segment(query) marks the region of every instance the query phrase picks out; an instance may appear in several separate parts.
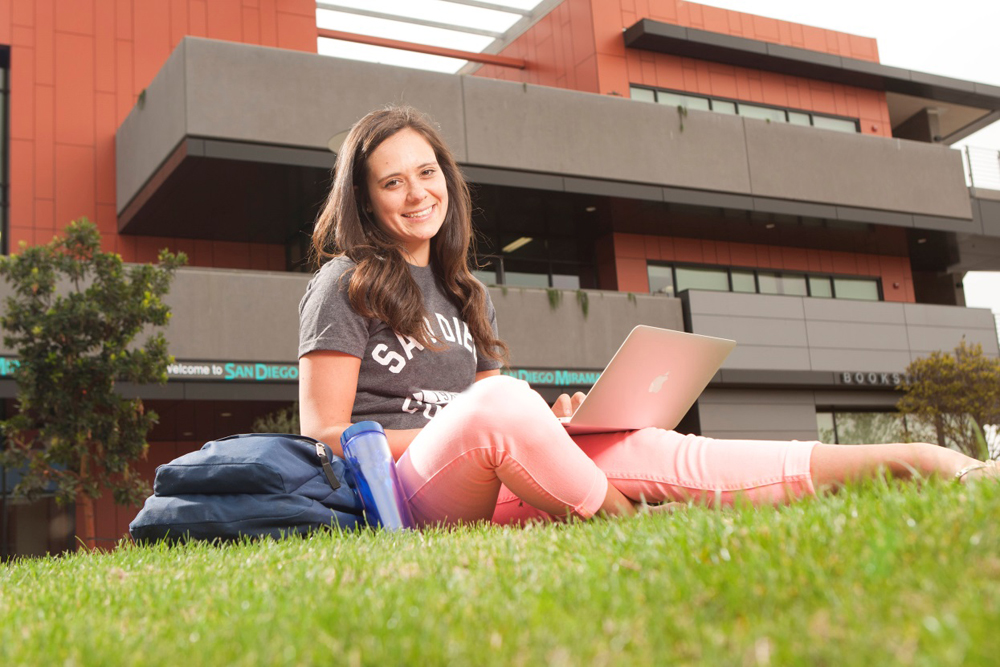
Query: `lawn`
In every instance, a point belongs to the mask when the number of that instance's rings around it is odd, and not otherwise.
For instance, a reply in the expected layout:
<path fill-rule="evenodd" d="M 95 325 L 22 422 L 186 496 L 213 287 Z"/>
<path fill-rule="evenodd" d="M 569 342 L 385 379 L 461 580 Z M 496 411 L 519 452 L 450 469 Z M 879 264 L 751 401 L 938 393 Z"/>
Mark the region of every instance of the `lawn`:
<path fill-rule="evenodd" d="M 329 533 L 307 538 L 223 546 L 123 547 L 111 553 L 19 561 L 0 567 L 0 665 L 422 665 L 426 664 L 497 665 L 766 665 L 996 665 L 1000 655 L 1000 484 L 985 483 L 970 488 L 937 481 L 922 488 L 878 482 L 781 509 L 685 510 L 675 514 L 512 529 L 477 526 L 419 533 Z"/>

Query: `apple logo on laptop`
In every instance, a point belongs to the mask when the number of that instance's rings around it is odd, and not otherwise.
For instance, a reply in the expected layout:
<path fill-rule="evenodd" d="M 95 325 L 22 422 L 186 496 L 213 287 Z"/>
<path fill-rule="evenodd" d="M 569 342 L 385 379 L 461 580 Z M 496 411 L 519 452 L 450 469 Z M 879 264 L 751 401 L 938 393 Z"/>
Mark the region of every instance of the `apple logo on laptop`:
<path fill-rule="evenodd" d="M 669 378 L 669 371 L 655 378 L 654 378 L 649 387 L 649 393 L 658 393 L 662 388 L 664 384 Z"/>

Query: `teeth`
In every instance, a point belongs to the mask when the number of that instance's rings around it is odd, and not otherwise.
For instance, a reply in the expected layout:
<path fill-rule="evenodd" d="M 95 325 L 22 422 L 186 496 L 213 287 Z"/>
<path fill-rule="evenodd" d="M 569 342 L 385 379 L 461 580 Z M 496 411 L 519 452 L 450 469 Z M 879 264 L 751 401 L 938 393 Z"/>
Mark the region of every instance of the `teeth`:
<path fill-rule="evenodd" d="M 403 213 L 403 217 L 413 218 L 417 217 L 421 217 L 429 213 L 433 207 L 429 207 L 425 209 L 420 211 L 404 214 Z"/>

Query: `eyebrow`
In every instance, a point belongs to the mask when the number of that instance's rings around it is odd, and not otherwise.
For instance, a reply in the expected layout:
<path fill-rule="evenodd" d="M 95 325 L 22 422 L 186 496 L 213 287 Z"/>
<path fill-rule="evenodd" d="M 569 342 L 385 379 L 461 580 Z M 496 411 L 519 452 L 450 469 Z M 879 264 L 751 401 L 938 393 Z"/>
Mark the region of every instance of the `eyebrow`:
<path fill-rule="evenodd" d="M 389 178 L 400 176 L 402 172 L 394 172 L 376 178 L 376 181 L 379 182 L 383 181 Z M 418 171 L 423 169 L 429 166 L 438 166 L 438 162 L 436 160 L 431 162 L 427 162 L 417 166 L 416 168 Z"/>

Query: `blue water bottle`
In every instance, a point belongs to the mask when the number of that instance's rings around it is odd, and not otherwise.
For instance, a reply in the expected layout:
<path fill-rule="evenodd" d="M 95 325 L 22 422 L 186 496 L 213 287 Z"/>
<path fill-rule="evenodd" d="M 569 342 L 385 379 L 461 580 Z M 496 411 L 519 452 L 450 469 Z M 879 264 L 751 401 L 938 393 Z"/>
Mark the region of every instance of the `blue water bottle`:
<path fill-rule="evenodd" d="M 370 520 L 374 519 L 382 527 L 391 530 L 410 529 L 414 527 L 414 522 L 407 502 L 401 490 L 395 466 L 383 428 L 378 422 L 364 421 L 353 425 L 344 431 L 341 437 L 341 443 L 345 458 L 355 478 L 366 511 Z"/>

